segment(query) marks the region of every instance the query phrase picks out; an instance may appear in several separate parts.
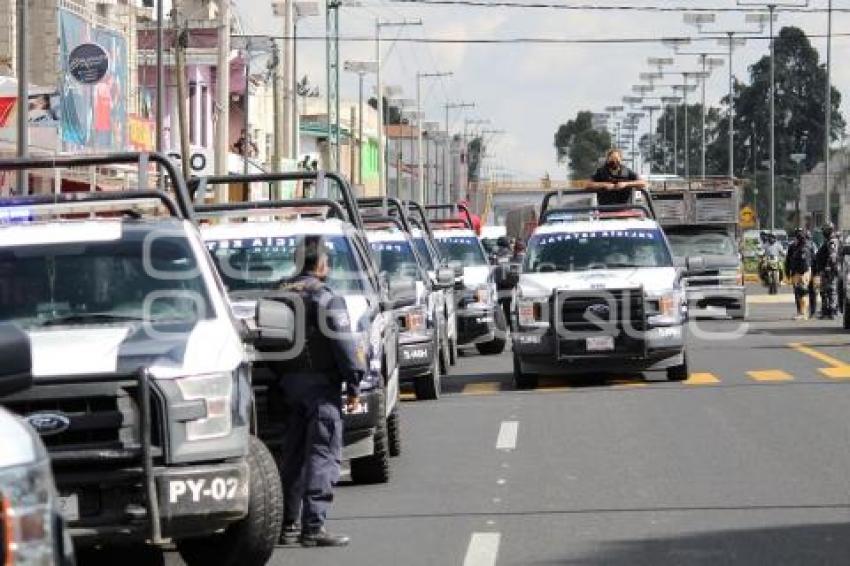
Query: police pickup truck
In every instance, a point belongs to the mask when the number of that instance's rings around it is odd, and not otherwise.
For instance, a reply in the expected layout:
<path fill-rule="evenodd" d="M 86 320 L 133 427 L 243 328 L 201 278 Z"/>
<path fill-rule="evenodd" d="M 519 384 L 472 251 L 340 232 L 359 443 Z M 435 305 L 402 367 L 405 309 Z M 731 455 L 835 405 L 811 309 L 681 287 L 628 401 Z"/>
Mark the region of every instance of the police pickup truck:
<path fill-rule="evenodd" d="M 192 209 L 184 181 L 167 158 L 152 154 L 120 154 L 102 157 L 0 160 L 0 171 L 56 169 L 56 176 L 75 175 L 67 168 L 138 164 L 138 191 L 67 193 L 11 198 L 0 202 L 0 321 L 14 323 L 28 334 L 32 350 L 33 387 L 0 398 L 0 404 L 27 420 L 44 439 L 52 465 L 64 514 L 77 547 L 105 547 L 136 543 L 175 544 L 187 564 L 266 564 L 281 528 L 281 488 L 276 466 L 265 446 L 251 436 L 250 365 L 227 301 L 192 219 Z M 175 196 L 148 188 L 149 162 L 168 174 Z"/>
<path fill-rule="evenodd" d="M 196 203 L 203 203 L 208 188 L 220 185 L 251 183 L 275 184 L 281 181 L 307 180 L 315 183 L 317 194 L 329 195 L 331 181 L 340 199 L 324 198 L 256 201 L 226 204 L 195 204 L 196 213 L 203 222 L 201 229 L 204 241 L 223 280 L 236 316 L 249 325 L 253 324 L 258 300 L 274 294 L 284 280 L 297 274 L 296 253 L 298 241 L 308 235 L 322 235 L 328 249 L 331 272 L 325 283 L 345 300 L 353 333 L 359 336 L 368 371 L 361 384 L 361 413 L 343 415 L 343 457 L 350 462 L 351 479 L 356 483 L 383 483 L 390 479 L 390 457 L 400 452 L 398 339 L 399 331 L 393 310 L 403 303 L 398 294 L 391 299 L 389 282 L 379 276 L 364 233 L 359 211 L 346 181 L 335 174 L 319 172 L 223 176 L 194 179 L 192 188 Z M 284 432 L 285 404 L 277 384 L 280 378 L 268 363 L 259 360 L 253 365 L 259 436 L 275 452 L 279 451 Z"/>
<path fill-rule="evenodd" d="M 396 310 L 400 329 L 399 350 L 400 378 L 402 384 L 412 384 L 418 400 L 431 400 L 439 398 L 441 390 L 441 376 L 449 367 L 449 343 L 442 305 L 438 304 L 436 290 L 454 286 L 454 272 L 448 268 L 438 270 L 438 280 L 436 285 L 432 284 L 423 261 L 412 240 L 409 226 L 405 216 L 388 217 L 369 215 L 364 210 L 364 221 L 367 228 L 367 237 L 380 270 L 391 279 L 414 281 L 416 290 L 416 303 Z"/>
<path fill-rule="evenodd" d="M 549 207 L 549 202 L 557 193 L 551 193 L 544 199 L 540 224 L 529 240 L 526 257 L 515 288 L 512 311 L 513 368 L 515 384 L 518 388 L 535 388 L 540 374 L 576 374 L 596 372 L 665 370 L 669 381 L 687 380 L 688 370 L 685 342 L 685 299 L 681 285 L 681 272 L 675 268 L 666 237 L 652 215 L 650 198 L 644 194 L 644 204 L 604 205 Z M 587 190 L 578 194 L 587 197 Z"/>
<path fill-rule="evenodd" d="M 498 301 L 498 293 L 492 270 L 479 239 L 474 231 L 470 213 L 464 205 L 427 205 L 425 209 L 436 216 L 430 219 L 435 228 L 434 234 L 443 254 L 457 270 L 456 291 L 456 320 L 459 346 L 474 345 L 480 354 L 489 355 L 499 354 L 504 350 L 507 339 L 507 321 Z"/>
<path fill-rule="evenodd" d="M 0 453 L 0 565 L 41 565 L 73 566 L 74 562 L 73 546 L 66 530 L 46 449 L 36 431 L 21 418 L 10 413 L 0 406 L 0 438 L 2 442 Z M 30 345 L 27 335 L 14 325 L 0 323 L 0 397 L 29 388 L 32 383 Z"/>

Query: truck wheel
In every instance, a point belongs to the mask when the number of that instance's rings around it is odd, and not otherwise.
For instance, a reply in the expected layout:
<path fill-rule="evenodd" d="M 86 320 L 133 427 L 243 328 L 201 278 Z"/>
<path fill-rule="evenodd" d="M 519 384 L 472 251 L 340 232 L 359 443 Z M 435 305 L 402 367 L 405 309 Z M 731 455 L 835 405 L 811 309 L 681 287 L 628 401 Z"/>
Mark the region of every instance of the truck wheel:
<path fill-rule="evenodd" d="M 680 365 L 669 368 L 666 370 L 667 376 L 667 380 L 673 382 L 680 382 L 688 380 L 689 374 L 688 363 L 686 354 L 684 354 L 683 363 Z"/>
<path fill-rule="evenodd" d="M 380 416 L 374 434 L 374 454 L 350 461 L 350 471 L 352 481 L 357 484 L 368 484 L 385 483 L 389 481 L 390 473 L 388 425 L 388 420 L 385 416 L 386 401 L 382 393 L 379 397 L 379 401 L 376 410 Z"/>
<path fill-rule="evenodd" d="M 391 457 L 397 457 L 401 455 L 402 450 L 401 431 L 400 416 L 397 408 L 391 412 L 391 413 L 387 420 L 387 427 L 389 443 L 389 453 Z"/>
<path fill-rule="evenodd" d="M 248 515 L 238 522 L 231 525 L 222 533 L 203 538 L 195 538 L 177 541 L 178 552 L 188 566 L 198 566 L 212 564 L 228 566 L 262 566 L 269 561 L 282 528 L 282 511 L 283 499 L 282 488 L 277 466 L 271 454 L 263 443 L 255 437 L 250 437 L 248 460 L 250 476 Z"/>
<path fill-rule="evenodd" d="M 458 350 L 456 338 L 449 340 L 449 357 L 450 365 L 454 366 L 457 364 L 458 354 Z"/>
<path fill-rule="evenodd" d="M 529 374 L 522 371 L 519 357 L 515 352 L 513 355 L 513 376 L 515 388 L 520 390 L 535 389 L 538 384 L 538 376 L 533 374 Z"/>
<path fill-rule="evenodd" d="M 448 337 L 445 332 L 441 332 L 441 338 L 439 344 L 440 346 L 439 351 L 440 371 L 442 375 L 447 375 L 451 364 L 449 351 L 450 347 Z"/>
<path fill-rule="evenodd" d="M 489 342 L 476 344 L 476 348 L 481 355 L 495 355 L 500 354 L 504 351 L 506 343 L 506 322 L 502 308 L 497 308 L 494 313 L 495 321 L 494 325 L 497 335 L 495 339 Z"/>
<path fill-rule="evenodd" d="M 435 400 L 440 397 L 441 389 L 441 362 L 440 364 L 441 353 L 439 347 L 439 341 L 435 345 L 434 356 L 431 371 L 423 375 L 417 376 L 414 381 L 414 389 L 417 400 Z"/>

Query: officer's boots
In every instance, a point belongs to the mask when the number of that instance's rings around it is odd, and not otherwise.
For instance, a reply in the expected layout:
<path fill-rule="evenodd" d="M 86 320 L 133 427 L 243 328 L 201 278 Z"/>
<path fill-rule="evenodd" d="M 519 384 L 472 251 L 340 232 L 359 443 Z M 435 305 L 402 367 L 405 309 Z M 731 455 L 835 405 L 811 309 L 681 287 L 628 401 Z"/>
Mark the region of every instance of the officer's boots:
<path fill-rule="evenodd" d="M 347 546 L 350 541 L 350 537 L 343 535 L 333 535 L 323 528 L 316 532 L 303 532 L 301 536 L 301 544 L 305 547 L 336 547 Z"/>

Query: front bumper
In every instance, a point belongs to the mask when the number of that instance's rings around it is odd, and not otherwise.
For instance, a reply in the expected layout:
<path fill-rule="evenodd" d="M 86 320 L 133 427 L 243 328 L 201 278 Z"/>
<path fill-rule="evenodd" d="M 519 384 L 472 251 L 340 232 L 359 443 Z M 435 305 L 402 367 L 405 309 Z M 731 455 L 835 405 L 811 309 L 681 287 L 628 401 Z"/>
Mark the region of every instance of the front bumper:
<path fill-rule="evenodd" d="M 402 383 L 409 383 L 416 377 L 429 373 L 434 366 L 434 361 L 439 352 L 435 347 L 434 330 L 430 329 L 426 332 L 411 335 L 401 334 L 398 350 L 399 370 L 399 378 Z"/>
<path fill-rule="evenodd" d="M 457 341 L 458 345 L 466 345 L 490 342 L 494 340 L 496 336 L 496 310 L 500 308 L 497 304 L 492 306 L 470 307 L 461 308 L 456 311 L 457 337 Z"/>
<path fill-rule="evenodd" d="M 564 374 L 579 374 L 591 372 L 624 371 L 649 371 L 662 370 L 682 364 L 685 344 L 685 325 L 649 328 L 638 337 L 630 338 L 631 342 L 629 352 L 588 352 L 583 343 L 584 338 L 566 340 L 561 337 L 559 343 L 549 329 L 521 330 L 512 334 L 513 348 L 521 363 L 523 371 L 531 373 L 542 374 L 553 372 Z"/>
<path fill-rule="evenodd" d="M 744 286 L 731 285 L 725 286 L 693 286 L 689 285 L 686 289 L 686 296 L 688 304 L 689 315 L 693 317 L 730 316 L 742 316 L 746 311 L 746 291 Z"/>
<path fill-rule="evenodd" d="M 343 414 L 343 459 L 348 460 L 372 455 L 374 451 L 374 438 L 375 430 L 380 419 L 386 417 L 380 413 L 381 405 L 381 398 L 384 394 L 382 390 L 365 391 L 360 394 L 361 411 L 356 414 Z"/>
<path fill-rule="evenodd" d="M 241 460 L 233 462 L 173 467 L 154 467 L 153 474 L 163 537 L 167 539 L 177 539 L 210 534 L 243 518 L 248 514 L 250 477 L 247 461 Z M 131 470 L 117 470 L 107 473 L 100 471 L 68 473 L 60 472 L 57 476 L 58 489 L 67 509 L 72 508 L 77 517 L 68 518 L 69 532 L 78 544 L 105 544 L 144 541 L 150 537 L 150 521 L 145 504 L 145 492 L 138 475 Z"/>

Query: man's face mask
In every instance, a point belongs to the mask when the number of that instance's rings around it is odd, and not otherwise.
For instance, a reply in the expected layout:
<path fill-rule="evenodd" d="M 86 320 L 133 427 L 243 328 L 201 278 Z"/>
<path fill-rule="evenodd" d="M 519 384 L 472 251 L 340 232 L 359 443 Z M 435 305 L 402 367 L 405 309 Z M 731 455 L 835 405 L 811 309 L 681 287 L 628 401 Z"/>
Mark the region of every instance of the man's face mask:
<path fill-rule="evenodd" d="M 618 157 L 613 156 L 608 159 L 608 160 L 607 164 L 610 169 L 615 169 L 619 167 L 620 163 L 620 161 Z"/>

